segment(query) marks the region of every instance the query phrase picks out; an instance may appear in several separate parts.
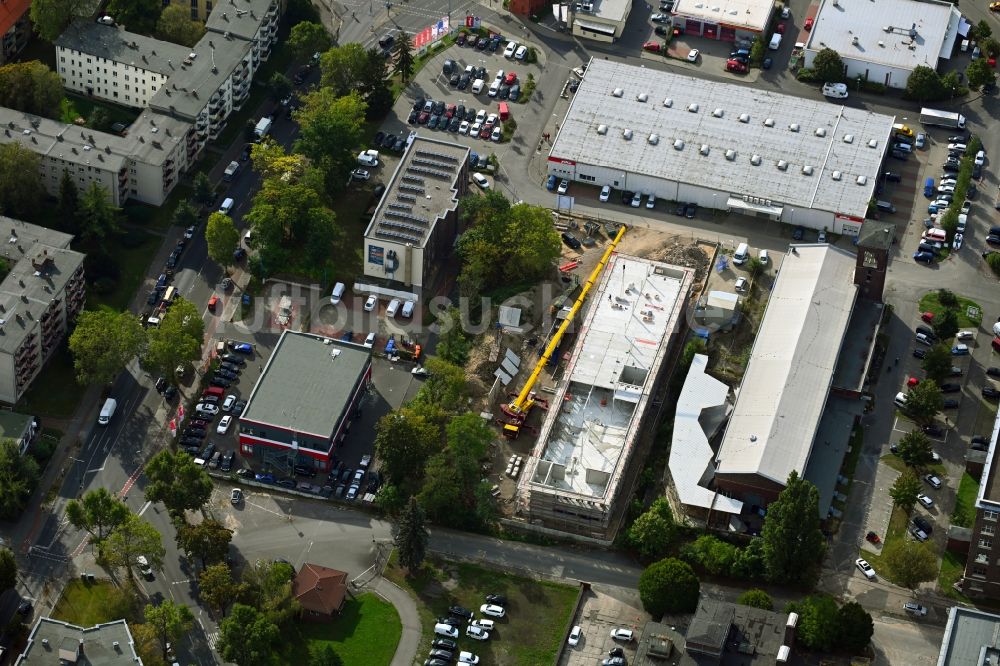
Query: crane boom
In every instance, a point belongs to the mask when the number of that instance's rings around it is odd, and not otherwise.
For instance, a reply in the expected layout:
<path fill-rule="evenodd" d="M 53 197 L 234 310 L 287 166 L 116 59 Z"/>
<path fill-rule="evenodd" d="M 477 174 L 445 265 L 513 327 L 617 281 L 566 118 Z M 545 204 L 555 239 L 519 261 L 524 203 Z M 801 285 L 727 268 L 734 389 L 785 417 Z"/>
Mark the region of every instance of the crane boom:
<path fill-rule="evenodd" d="M 578 312 L 592 287 L 608 262 L 610 257 L 626 230 L 626 226 L 622 225 L 618 232 L 584 285 L 580 294 L 571 308 L 565 319 L 554 334 L 521 391 L 509 405 L 507 409 L 516 414 L 522 413 L 534 386 L 542 370 L 548 362 L 560 342 L 562 337 Z"/>

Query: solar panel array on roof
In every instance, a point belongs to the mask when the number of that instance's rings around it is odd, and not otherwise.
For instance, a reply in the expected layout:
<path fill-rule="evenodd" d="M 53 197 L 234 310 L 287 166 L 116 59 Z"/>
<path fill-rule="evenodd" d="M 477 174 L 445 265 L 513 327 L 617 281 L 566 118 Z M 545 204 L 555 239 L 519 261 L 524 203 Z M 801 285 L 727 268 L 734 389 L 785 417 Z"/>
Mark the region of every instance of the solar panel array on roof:
<path fill-rule="evenodd" d="M 399 179 L 395 200 L 387 203 L 375 228 L 375 235 L 379 237 L 415 243 L 421 243 L 431 224 L 431 220 L 413 214 L 413 206 L 417 201 L 417 195 L 425 195 L 425 177 L 449 180 L 453 180 L 459 165 L 459 159 L 446 153 L 427 150 L 415 150 Z"/>

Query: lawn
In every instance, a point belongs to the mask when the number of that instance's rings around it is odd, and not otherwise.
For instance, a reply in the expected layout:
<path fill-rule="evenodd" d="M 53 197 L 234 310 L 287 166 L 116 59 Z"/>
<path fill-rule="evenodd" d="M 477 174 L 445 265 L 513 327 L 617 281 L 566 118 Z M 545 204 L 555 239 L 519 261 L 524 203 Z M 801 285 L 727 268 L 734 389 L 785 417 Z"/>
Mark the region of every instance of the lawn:
<path fill-rule="evenodd" d="M 75 372 L 71 353 L 65 344 L 60 344 L 34 381 L 30 389 L 16 408 L 21 412 L 45 417 L 60 418 L 67 418 L 71 417 L 80 399 L 82 388 L 75 382 Z"/>
<path fill-rule="evenodd" d="M 882 550 L 892 542 L 898 539 L 906 539 L 907 529 L 909 521 L 909 516 L 904 510 L 895 505 L 892 510 L 887 533 L 881 536 L 883 541 Z M 876 554 L 865 551 L 862 555 L 871 565 L 881 577 L 894 582 L 887 567 L 882 565 L 881 556 Z"/>
<path fill-rule="evenodd" d="M 469 564 L 452 563 L 433 560 L 425 561 L 422 571 L 412 578 L 406 578 L 394 558 L 386 571 L 386 576 L 416 597 L 424 631 L 418 657 L 426 654 L 433 638 L 432 630 L 436 617 L 447 615 L 449 606 L 457 604 L 476 612 L 485 601 L 486 593 L 504 594 L 508 600 L 508 617 L 498 621 L 489 641 L 479 642 L 461 635 L 459 650 L 468 650 L 480 656 L 485 663 L 503 665 L 551 664 L 558 652 L 579 590 L 575 587 L 525 578 Z"/>
<path fill-rule="evenodd" d="M 957 492 L 956 503 L 951 519 L 951 524 L 960 527 L 971 527 L 975 514 L 975 503 L 979 488 L 979 484 L 977 480 L 968 473 L 964 473 Z"/>
<path fill-rule="evenodd" d="M 124 618 L 131 622 L 138 620 L 141 616 L 137 600 L 132 593 L 124 591 L 106 580 L 99 580 L 94 583 L 85 583 L 77 579 L 69 580 L 50 617 L 84 627 L 89 627 L 102 623 Z"/>
<path fill-rule="evenodd" d="M 942 479 L 947 475 L 944 465 L 940 463 L 927 465 L 921 470 L 908 467 L 906 463 L 900 458 L 892 453 L 881 456 L 881 461 L 890 467 L 900 472 L 911 471 L 920 476 L 926 473 L 932 473 Z"/>
<path fill-rule="evenodd" d="M 115 282 L 115 289 L 108 293 L 98 293 L 93 289 L 88 289 L 86 308 L 94 311 L 101 306 L 107 306 L 116 311 L 125 311 L 144 277 L 150 265 L 151 259 L 156 252 L 160 241 L 158 237 L 143 233 L 141 243 L 134 247 L 125 247 L 117 237 L 107 242 L 107 252 L 117 259 L 120 272 L 119 278 Z"/>
<path fill-rule="evenodd" d="M 144 228 L 162 232 L 167 231 L 172 224 L 173 213 L 181 200 L 194 201 L 192 187 L 182 182 L 176 186 L 162 206 L 153 206 L 136 202 L 129 202 L 125 204 L 124 209 L 127 218 L 131 223 L 139 225 Z M 199 171 L 196 167 L 189 172 L 192 176 Z"/>
<path fill-rule="evenodd" d="M 963 577 L 966 565 L 966 559 L 963 555 L 947 551 L 943 555 L 938 582 L 940 592 L 945 595 L 953 599 L 966 603 L 972 603 L 968 598 L 953 588 L 953 584 Z"/>
<path fill-rule="evenodd" d="M 67 93 L 65 99 L 72 107 L 75 112 L 74 116 L 82 117 L 88 121 L 95 108 L 100 108 L 105 111 L 111 124 L 119 122 L 129 127 L 140 115 L 140 111 L 122 106 L 102 102 L 92 98 L 87 98 Z M 76 117 L 64 118 L 63 122 L 73 123 Z"/>
<path fill-rule="evenodd" d="M 280 656 L 282 664 L 309 664 L 310 650 L 330 646 L 345 664 L 365 664 L 369 666 L 386 666 L 391 663 L 402 632 L 402 624 L 393 606 L 372 593 L 365 593 L 355 598 L 349 597 L 340 616 L 330 623 L 302 622 L 295 625 L 282 640 L 287 650 Z"/>
<path fill-rule="evenodd" d="M 982 321 L 982 309 L 978 303 L 958 295 L 958 304 L 956 311 L 959 328 L 965 328 L 969 327 L 978 328 Z M 920 312 L 931 312 L 937 315 L 947 309 L 940 303 L 937 291 L 927 292 L 920 300 L 919 305 Z M 970 314 L 969 309 L 975 310 Z"/>

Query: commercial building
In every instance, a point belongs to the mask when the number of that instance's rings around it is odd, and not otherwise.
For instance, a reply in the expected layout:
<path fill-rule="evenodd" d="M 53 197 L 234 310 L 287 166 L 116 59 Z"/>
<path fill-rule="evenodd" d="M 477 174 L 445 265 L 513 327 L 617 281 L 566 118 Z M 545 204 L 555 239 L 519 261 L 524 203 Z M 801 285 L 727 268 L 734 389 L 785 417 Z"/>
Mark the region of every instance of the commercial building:
<path fill-rule="evenodd" d="M 994 541 L 1000 546 L 996 532 L 1000 515 L 1000 461 L 997 457 L 1000 449 L 997 444 L 1000 433 L 1000 412 L 995 418 L 985 465 L 980 480 L 975 504 L 976 514 L 973 526 L 965 573 L 962 583 L 963 592 L 969 597 L 1000 598 L 1000 559 L 993 552 Z"/>
<path fill-rule="evenodd" d="M 819 488 L 821 515 L 826 516 L 850 431 L 849 425 L 839 438 L 817 441 L 838 362 L 859 289 L 854 283 L 855 254 L 827 244 L 793 245 L 781 262 L 718 453 L 713 486 L 728 496 L 762 506 L 776 499 L 793 470 Z"/>
<path fill-rule="evenodd" d="M 621 36 L 628 19 L 632 4 L 630 0 L 584 0 L 573 3 L 571 16 L 572 32 L 576 36 L 602 42 L 611 43 L 616 42 Z"/>
<path fill-rule="evenodd" d="M 609 543 L 614 537 L 629 495 L 628 472 L 633 465 L 640 434 L 652 417 L 651 404 L 663 380 L 664 361 L 684 332 L 684 314 L 694 275 L 693 270 L 619 254 L 611 257 L 594 292 L 585 303 L 578 330 L 582 332 L 575 341 L 556 386 L 541 388 L 555 407 L 548 411 L 518 484 L 516 502 L 517 512 L 531 524 Z"/>
<path fill-rule="evenodd" d="M 372 293 L 417 300 L 431 293 L 446 259 L 453 251 L 459 228 L 457 209 L 459 199 L 466 194 L 469 180 L 469 148 L 447 141 L 414 135 L 389 181 L 364 236 L 364 273 L 366 284 L 360 285 L 360 289 Z"/>
<path fill-rule="evenodd" d="M 85 628 L 50 618 L 41 618 L 33 628 L 24 650 L 16 660 L 15 666 L 25 666 L 59 664 L 70 666 L 142 666 L 143 662 L 136 652 L 133 638 L 124 619 Z"/>
<path fill-rule="evenodd" d="M 371 352 L 364 346 L 312 334 L 284 330 L 281 336 L 251 393 L 245 409 L 239 419 L 240 453 L 245 456 L 257 458 L 269 466 L 290 471 L 298 464 L 328 472 L 335 447 L 344 440 L 369 385 L 371 376 Z"/>
<path fill-rule="evenodd" d="M 729 42 L 740 40 L 749 40 L 767 33 L 775 7 L 775 0 L 723 0 L 715 2 L 706 2 L 702 0 L 677 0 L 671 12 L 674 16 L 673 24 L 682 28 L 687 36 L 692 35 Z"/>
<path fill-rule="evenodd" d="M 739 213 L 806 227 L 856 235 L 872 200 L 894 118 L 868 111 L 731 84 L 714 82 L 601 59 L 592 59 L 555 137 L 548 158 L 548 173 L 580 183 L 651 194 L 659 200 L 693 202 L 703 207 Z"/>
<path fill-rule="evenodd" d="M 936 70 L 940 59 L 949 59 L 959 34 L 961 13 L 955 4 L 941 0 L 881 0 L 877 3 L 866 0 L 821 0 L 814 26 L 808 34 L 805 50 L 805 66 L 811 67 L 817 54 L 827 48 L 838 51 L 844 63 L 846 76 L 850 79 L 861 79 L 894 88 L 905 89 L 911 72 L 918 66 L 926 66 Z"/>
<path fill-rule="evenodd" d="M 0 217 L 0 233 L 8 234 L 1 255 L 11 268 L 0 284 L 0 402 L 15 404 L 23 395 L 66 335 L 69 324 L 85 303 L 84 255 L 68 248 L 73 236 L 10 218 Z"/>
<path fill-rule="evenodd" d="M 32 30 L 29 14 L 31 0 L 4 0 L 0 5 L 0 58 L 0 65 L 10 63 L 26 45 L 30 39 Z"/>
<path fill-rule="evenodd" d="M 947 622 L 936 666 L 982 666 L 1000 663 L 1000 615 L 971 608 L 954 606 L 949 609 Z"/>

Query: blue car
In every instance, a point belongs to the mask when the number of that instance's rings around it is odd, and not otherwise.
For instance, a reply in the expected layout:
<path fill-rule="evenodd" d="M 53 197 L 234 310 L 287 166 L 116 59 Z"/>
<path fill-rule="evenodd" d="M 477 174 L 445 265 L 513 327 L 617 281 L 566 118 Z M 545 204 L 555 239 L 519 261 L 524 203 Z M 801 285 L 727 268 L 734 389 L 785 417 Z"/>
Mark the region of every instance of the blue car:
<path fill-rule="evenodd" d="M 935 257 L 932 253 L 924 251 L 918 251 L 913 254 L 913 259 L 918 262 L 925 263 L 929 264 L 934 262 Z"/>
<path fill-rule="evenodd" d="M 248 343 L 237 343 L 232 346 L 232 349 L 234 352 L 246 354 L 252 354 L 253 352 L 252 346 Z"/>
<path fill-rule="evenodd" d="M 549 175 L 546 182 L 546 189 L 549 191 L 553 191 L 556 189 L 558 180 L 555 175 Z"/>
<path fill-rule="evenodd" d="M 957 356 L 969 355 L 970 351 L 968 345 L 961 343 L 952 347 L 951 351 L 952 355 Z"/>
<path fill-rule="evenodd" d="M 254 476 L 256 481 L 264 483 L 275 483 L 275 478 L 272 474 L 268 473 L 259 473 Z"/>
<path fill-rule="evenodd" d="M 935 190 L 935 181 L 933 177 L 929 177 L 925 180 L 924 189 L 924 196 L 928 198 L 932 198 L 934 194 Z"/>
<path fill-rule="evenodd" d="M 934 204 L 930 204 L 927 210 L 929 214 L 933 214 L 938 212 L 939 211 L 938 206 Z"/>
<path fill-rule="evenodd" d="M 793 232 L 792 238 L 797 241 L 802 240 L 804 236 L 804 228 L 798 225 Z"/>

